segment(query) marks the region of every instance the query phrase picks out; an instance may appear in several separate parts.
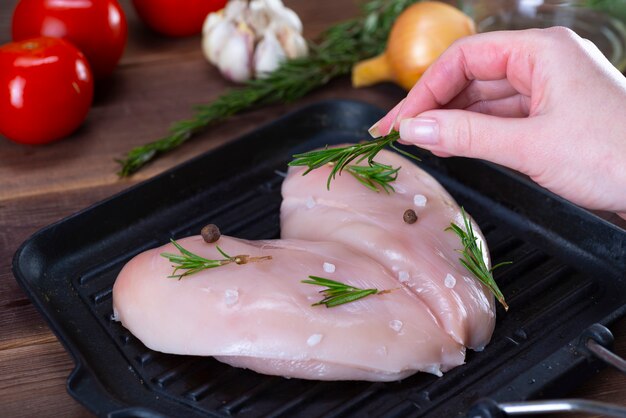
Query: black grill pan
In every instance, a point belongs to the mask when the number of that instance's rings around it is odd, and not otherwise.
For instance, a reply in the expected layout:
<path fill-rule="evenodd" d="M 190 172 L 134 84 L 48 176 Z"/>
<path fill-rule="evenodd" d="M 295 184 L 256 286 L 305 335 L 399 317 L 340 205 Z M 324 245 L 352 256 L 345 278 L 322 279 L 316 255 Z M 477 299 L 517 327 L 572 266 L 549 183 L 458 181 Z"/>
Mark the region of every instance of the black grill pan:
<path fill-rule="evenodd" d="M 485 233 L 494 261 L 513 260 L 514 264 L 498 269 L 495 275 L 511 308 L 507 314 L 500 307 L 493 340 L 482 353 L 468 352 L 467 363 L 438 378 L 421 373 L 395 383 L 343 382 L 321 382 L 265 376 L 224 365 L 210 358 L 169 355 L 150 351 L 112 318 L 111 292 L 113 281 L 124 263 L 137 253 L 175 238 L 197 233 L 205 223 L 217 223 L 225 234 L 252 239 L 279 237 L 280 174 L 292 154 L 328 144 L 363 140 L 367 127 L 382 115 L 382 110 L 356 101 L 326 101 L 302 109 L 42 230 L 25 242 L 15 255 L 13 266 L 15 277 L 77 363 L 67 383 L 69 393 L 99 417 L 366 417 L 462 417 L 477 400 L 516 401 L 562 395 L 600 368 L 578 344 L 582 334 L 593 322 L 608 326 L 626 312 L 626 232 L 500 168 L 479 161 L 463 159 L 438 159 L 424 152 L 422 166 L 439 179 L 457 200 L 473 215 Z"/>

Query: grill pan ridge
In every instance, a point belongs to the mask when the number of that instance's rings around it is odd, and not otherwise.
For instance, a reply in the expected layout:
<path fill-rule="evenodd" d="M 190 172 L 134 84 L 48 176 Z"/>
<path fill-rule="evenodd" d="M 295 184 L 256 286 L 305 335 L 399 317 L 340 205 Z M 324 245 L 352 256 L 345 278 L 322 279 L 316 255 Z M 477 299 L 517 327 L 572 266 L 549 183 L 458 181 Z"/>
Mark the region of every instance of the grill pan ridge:
<path fill-rule="evenodd" d="M 609 325 L 626 313 L 626 232 L 501 168 L 483 162 L 458 158 L 440 159 L 422 152 L 420 165 L 436 177 L 481 226 L 495 262 L 512 259 L 514 263 L 496 270 L 495 276 L 511 308 L 507 314 L 499 307 L 496 327 L 491 343 L 481 352 L 468 352 L 466 363 L 439 378 L 421 372 L 400 382 L 322 382 L 266 376 L 224 365 L 211 358 L 169 355 L 149 350 L 112 318 L 111 289 L 118 271 L 132 256 L 173 239 L 197 233 L 205 223 L 216 223 L 225 234 L 251 239 L 278 238 L 281 176 L 291 155 L 314 147 L 363 140 L 367 127 L 382 115 L 381 109 L 355 101 L 326 101 L 311 105 L 41 230 L 23 244 L 14 257 L 14 276 L 76 361 L 76 367 L 68 379 L 68 392 L 100 417 L 349 417 L 462 417 L 475 402 L 484 397 L 499 401 L 516 401 L 562 395 L 600 368 L 578 345 L 579 335 L 594 322 Z"/>

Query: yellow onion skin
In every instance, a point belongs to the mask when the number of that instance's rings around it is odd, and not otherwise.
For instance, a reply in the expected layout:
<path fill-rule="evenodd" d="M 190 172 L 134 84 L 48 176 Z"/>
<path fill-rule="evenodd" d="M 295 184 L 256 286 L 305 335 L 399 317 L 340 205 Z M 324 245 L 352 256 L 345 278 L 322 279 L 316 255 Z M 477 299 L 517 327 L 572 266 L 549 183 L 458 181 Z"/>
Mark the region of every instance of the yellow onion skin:
<path fill-rule="evenodd" d="M 398 17 L 391 30 L 387 43 L 386 51 L 380 56 L 358 63 L 353 70 L 353 85 L 357 87 L 369 85 L 384 81 L 393 81 L 407 90 L 411 89 L 426 70 L 452 43 L 458 39 L 475 33 L 475 26 L 472 19 L 451 5 L 434 1 L 423 1 L 410 6 Z"/>

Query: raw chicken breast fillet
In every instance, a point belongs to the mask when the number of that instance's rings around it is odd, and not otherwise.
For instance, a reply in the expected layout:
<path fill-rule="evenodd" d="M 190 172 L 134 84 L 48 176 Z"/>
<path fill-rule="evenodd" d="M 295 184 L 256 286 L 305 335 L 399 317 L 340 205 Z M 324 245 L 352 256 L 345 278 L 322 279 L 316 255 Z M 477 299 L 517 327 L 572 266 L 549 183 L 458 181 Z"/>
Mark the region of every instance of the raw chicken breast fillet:
<path fill-rule="evenodd" d="M 495 325 L 494 298 L 487 288 L 469 274 L 459 262 L 459 250 L 462 246 L 458 237 L 453 233 L 443 231 L 453 222 L 463 227 L 463 221 L 459 206 L 436 180 L 409 160 L 395 153 L 383 150 L 374 158 L 377 162 L 401 168 L 393 185 L 395 193 L 388 194 L 383 191 L 376 193 L 360 184 L 352 175 L 345 171 L 333 180 L 329 191 L 326 185 L 331 166 L 322 167 L 303 176 L 304 167 L 291 167 L 282 187 L 283 200 L 281 208 L 281 237 L 317 241 L 331 241 L 344 244 L 379 262 L 429 308 L 442 328 L 456 341 L 468 347 L 480 350 L 489 342 Z M 413 209 L 419 219 L 413 224 L 404 223 L 403 215 L 407 209 Z M 489 256 L 478 226 L 473 222 L 474 232 L 483 243 L 484 257 L 489 267 Z"/>
<path fill-rule="evenodd" d="M 230 255 L 271 256 L 269 260 L 238 265 L 234 263 L 202 271 L 178 280 L 170 277 L 174 268 L 161 252 L 179 253 L 171 243 L 134 257 L 120 272 L 112 291 L 115 316 L 150 349 L 169 353 L 213 356 L 226 363 L 268 374 L 308 379 L 394 381 L 420 371 L 438 375 L 464 362 L 465 346 L 480 350 L 488 343 L 495 325 L 494 299 L 490 292 L 460 265 L 458 251 L 462 246 L 458 236 L 444 230 L 453 222 L 464 227 L 460 208 L 438 182 L 411 162 L 391 152 L 381 151 L 375 161 L 401 168 L 393 185 L 395 194 L 376 193 L 366 188 L 347 172 L 337 177 L 327 191 L 326 183 L 331 167 L 323 167 L 302 177 L 303 167 L 291 168 L 282 188 L 281 227 L 282 239 L 255 242 L 222 236 L 216 244 Z M 323 299 L 322 287 L 301 283 L 311 274 L 359 287 L 390 291 L 331 308 L 310 305 Z M 222 259 L 214 244 L 207 244 L 199 235 L 178 241 L 185 249 L 209 259 Z M 406 223 L 402 216 L 407 209 L 415 210 L 419 220 L 412 224 Z M 483 240 L 477 225 L 473 224 L 475 233 Z M 485 260 L 489 266 L 489 258 L 483 242 Z"/>
<path fill-rule="evenodd" d="M 437 374 L 464 363 L 465 347 L 452 339 L 438 324 L 432 311 L 414 292 L 401 285 L 392 272 L 367 255 L 341 243 L 282 240 L 253 242 L 222 236 L 217 243 L 229 255 L 272 256 L 269 260 L 240 265 L 230 264 L 202 271 L 180 279 L 168 278 L 172 273 L 171 263 L 159 254 L 164 252 L 179 253 L 172 244 L 147 251 L 133 258 L 121 271 L 113 288 L 114 313 L 123 325 L 151 349 L 169 353 L 214 356 L 219 360 L 235 366 L 248 368 L 262 373 L 309 379 L 390 381 L 400 379 L 419 371 Z M 387 294 L 373 295 L 338 307 L 310 306 L 322 298 L 319 286 L 301 283 L 309 274 L 325 277 L 363 288 L 394 289 Z M 200 236 L 178 240 L 184 248 L 205 258 L 222 259 L 214 244 L 206 244 Z M 335 272 L 327 272 L 332 264 Z"/>

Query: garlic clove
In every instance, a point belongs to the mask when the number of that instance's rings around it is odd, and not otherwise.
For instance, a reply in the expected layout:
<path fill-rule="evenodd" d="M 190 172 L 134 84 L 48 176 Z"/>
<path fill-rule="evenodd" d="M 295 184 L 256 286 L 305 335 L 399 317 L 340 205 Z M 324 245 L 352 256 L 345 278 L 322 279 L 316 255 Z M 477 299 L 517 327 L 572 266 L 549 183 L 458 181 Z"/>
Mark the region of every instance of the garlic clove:
<path fill-rule="evenodd" d="M 291 59 L 306 56 L 308 53 L 308 46 L 306 41 L 299 32 L 298 32 L 291 27 L 286 25 L 281 25 L 276 31 L 277 38 L 284 50 L 287 57 Z"/>
<path fill-rule="evenodd" d="M 235 82 L 244 82 L 248 80 L 252 77 L 252 60 L 254 48 L 254 34 L 246 23 L 240 22 L 236 29 L 221 47 L 222 49 L 217 62 L 217 66 L 224 77 Z"/>
<path fill-rule="evenodd" d="M 285 61 L 286 54 L 279 41 L 273 31 L 268 30 L 261 41 L 257 44 L 254 56 L 254 61 L 255 75 L 260 78 L 261 78 L 272 72 L 278 68 L 281 62 Z"/>
<path fill-rule="evenodd" d="M 202 47 L 204 55 L 211 63 L 216 64 L 219 60 L 221 54 L 224 50 L 224 43 L 232 36 L 236 29 L 233 23 L 229 20 L 223 19 L 215 24 L 212 30 L 208 34 L 203 36 L 202 43 Z"/>
<path fill-rule="evenodd" d="M 224 9 L 224 14 L 226 19 L 237 21 L 245 21 L 247 13 L 248 3 L 246 0 L 229 0 Z"/>
<path fill-rule="evenodd" d="M 203 24 L 202 33 L 205 36 L 209 35 L 212 30 L 216 27 L 218 23 L 222 22 L 225 18 L 223 9 L 216 12 L 209 13 Z"/>
<path fill-rule="evenodd" d="M 288 8 L 283 4 L 281 0 L 263 0 L 271 16 L 271 20 L 275 22 L 284 24 L 289 26 L 299 33 L 302 33 L 303 27 L 302 23 L 299 17 L 292 9 Z"/>
<path fill-rule="evenodd" d="M 247 17 L 247 22 L 259 38 L 262 35 L 270 24 L 271 20 L 271 17 L 264 0 L 251 0 L 248 6 L 249 13 Z"/>

